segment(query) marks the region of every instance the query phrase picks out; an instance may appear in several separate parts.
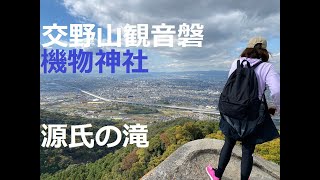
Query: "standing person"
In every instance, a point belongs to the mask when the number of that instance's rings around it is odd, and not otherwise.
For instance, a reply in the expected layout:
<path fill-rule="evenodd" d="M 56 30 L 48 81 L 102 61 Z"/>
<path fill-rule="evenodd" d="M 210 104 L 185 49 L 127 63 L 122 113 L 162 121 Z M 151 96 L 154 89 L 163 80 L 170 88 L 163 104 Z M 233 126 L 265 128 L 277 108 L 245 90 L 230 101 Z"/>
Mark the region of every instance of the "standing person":
<path fill-rule="evenodd" d="M 261 61 L 263 61 L 254 68 L 258 83 L 258 94 L 260 101 L 264 96 L 264 90 L 268 87 L 271 93 L 271 97 L 275 103 L 275 107 L 268 108 L 265 112 L 266 115 L 263 122 L 255 127 L 254 132 L 243 138 L 239 138 L 231 125 L 222 117 L 219 125 L 221 130 L 225 136 L 225 141 L 220 153 L 218 167 L 214 168 L 210 165 L 206 166 L 206 171 L 212 180 L 220 180 L 230 159 L 233 148 L 238 140 L 242 142 L 241 176 L 241 180 L 248 180 L 253 166 L 253 155 L 256 144 L 260 144 L 274 139 L 280 136 L 271 118 L 270 114 L 274 115 L 276 110 L 280 115 L 280 75 L 275 71 L 274 66 L 270 63 L 268 63 L 269 53 L 267 50 L 267 41 L 261 37 L 254 37 L 250 39 L 246 48 L 240 55 L 240 63 L 245 60 L 252 66 Z M 231 68 L 229 72 L 229 77 L 237 68 L 237 59 L 232 64 Z M 265 104 L 267 106 L 266 101 Z"/>

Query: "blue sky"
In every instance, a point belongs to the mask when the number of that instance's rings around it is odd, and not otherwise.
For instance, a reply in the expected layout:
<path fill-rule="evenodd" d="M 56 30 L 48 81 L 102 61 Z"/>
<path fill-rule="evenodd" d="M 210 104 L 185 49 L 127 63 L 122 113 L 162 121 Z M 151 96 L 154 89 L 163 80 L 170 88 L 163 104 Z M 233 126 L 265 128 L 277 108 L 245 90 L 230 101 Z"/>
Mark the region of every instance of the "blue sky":
<path fill-rule="evenodd" d="M 77 18 L 72 16 L 68 13 L 67 14 L 67 9 L 61 3 L 61 1 L 55 0 L 40 0 L 40 38 L 41 44 L 47 40 L 42 34 L 45 31 L 41 28 L 44 26 L 52 25 L 52 23 L 57 23 L 63 25 L 67 25 L 71 23 L 80 23 L 78 19 Z"/>
<path fill-rule="evenodd" d="M 112 24 L 112 28 L 122 27 L 127 24 L 147 23 L 149 26 L 164 23 L 175 25 L 177 30 L 178 25 L 184 23 L 200 23 L 204 25 L 204 34 L 203 47 L 199 48 L 180 48 L 176 45 L 172 48 L 167 47 L 159 48 L 150 47 L 148 48 L 140 47 L 148 58 L 144 65 L 151 71 L 179 71 L 202 70 L 228 70 L 233 60 L 237 58 L 245 47 L 248 40 L 253 36 L 264 36 L 268 41 L 268 50 L 272 53 L 273 57 L 270 61 L 279 71 L 280 63 L 280 6 L 278 0 L 273 0 L 266 2 L 259 2 L 252 0 L 241 1 L 231 0 L 221 1 L 217 0 L 207 1 L 202 0 L 196 1 L 186 0 L 188 1 L 179 0 L 175 1 L 167 0 L 160 1 L 136 0 L 103 1 L 97 0 L 40 0 L 40 45 L 49 41 L 48 37 L 43 36 L 43 26 L 50 26 L 54 23 L 67 26 L 77 23 L 88 23 L 97 25 L 94 30 L 95 32 L 98 26 L 106 30 L 106 24 Z M 115 48 L 116 50 L 123 51 L 127 49 L 134 51 L 138 48 L 125 48 L 124 45 L 120 48 Z M 93 45 L 90 50 L 96 52 L 99 48 Z M 69 41 L 69 35 L 61 40 Z M 58 45 L 51 48 L 61 48 Z M 69 33 L 69 29 L 65 32 Z"/>

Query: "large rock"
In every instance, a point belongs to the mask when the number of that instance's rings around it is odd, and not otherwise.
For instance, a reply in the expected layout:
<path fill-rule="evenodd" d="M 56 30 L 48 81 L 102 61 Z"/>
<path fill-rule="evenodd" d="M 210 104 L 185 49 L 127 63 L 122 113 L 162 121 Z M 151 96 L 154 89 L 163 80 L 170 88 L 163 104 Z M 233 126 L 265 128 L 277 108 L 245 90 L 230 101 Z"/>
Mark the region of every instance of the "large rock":
<path fill-rule="evenodd" d="M 156 167 L 141 178 L 141 180 L 210 180 L 209 176 L 206 174 L 205 167 L 209 164 L 213 165 L 213 167 L 217 167 L 218 160 L 220 151 L 223 145 L 224 141 L 220 140 L 212 139 L 206 139 L 201 139 L 192 141 L 185 144 L 179 148 Z M 268 161 L 254 155 L 254 164 L 252 172 L 249 180 L 269 180 L 280 179 L 280 167 L 275 163 Z M 225 180 L 233 180 L 240 179 L 241 150 L 241 146 L 236 145 L 233 150 L 233 153 L 230 161 L 224 173 L 223 178 Z"/>

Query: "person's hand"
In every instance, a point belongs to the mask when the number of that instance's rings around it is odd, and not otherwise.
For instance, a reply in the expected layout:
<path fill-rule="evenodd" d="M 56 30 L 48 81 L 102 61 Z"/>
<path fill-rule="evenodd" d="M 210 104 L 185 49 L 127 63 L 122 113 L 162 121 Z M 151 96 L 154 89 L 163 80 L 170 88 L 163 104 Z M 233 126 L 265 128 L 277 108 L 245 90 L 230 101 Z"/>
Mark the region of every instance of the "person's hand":
<path fill-rule="evenodd" d="M 269 114 L 274 115 L 276 110 L 276 108 L 274 107 L 269 107 L 268 110 Z"/>

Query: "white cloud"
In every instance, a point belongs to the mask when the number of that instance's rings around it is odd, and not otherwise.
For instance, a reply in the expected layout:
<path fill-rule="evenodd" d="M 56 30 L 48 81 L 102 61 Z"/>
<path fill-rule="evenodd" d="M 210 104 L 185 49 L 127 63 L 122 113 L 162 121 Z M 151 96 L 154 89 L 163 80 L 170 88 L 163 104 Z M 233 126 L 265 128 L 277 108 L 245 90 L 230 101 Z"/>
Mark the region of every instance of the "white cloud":
<path fill-rule="evenodd" d="M 276 70 L 276 71 L 280 72 L 280 52 L 272 54 L 271 55 L 269 59 L 269 62 L 273 64 Z"/>
<path fill-rule="evenodd" d="M 260 35 L 268 39 L 273 38 L 280 38 L 280 4 L 278 0 L 262 1 L 249 0 L 243 1 L 223 0 L 201 0 L 197 1 L 187 0 L 178 0 L 174 1 L 170 0 L 157 1 L 143 0 L 105 1 L 99 0 L 64 0 L 63 4 L 73 16 L 78 17 L 90 23 L 96 23 L 98 26 L 106 28 L 106 24 L 112 24 L 113 28 L 122 27 L 126 24 L 146 23 L 150 25 L 159 24 L 163 22 L 175 25 L 178 29 L 178 25 L 184 22 L 189 23 L 199 23 L 204 24 L 204 39 L 202 48 L 183 48 L 176 46 L 173 48 L 149 48 L 147 49 L 167 58 L 171 62 L 166 65 L 172 67 L 173 61 L 179 61 L 179 65 L 185 68 L 189 65 L 191 67 L 198 66 L 207 69 L 228 69 L 232 60 L 241 52 L 243 47 L 239 47 L 239 43 L 245 43 L 251 36 Z"/>

